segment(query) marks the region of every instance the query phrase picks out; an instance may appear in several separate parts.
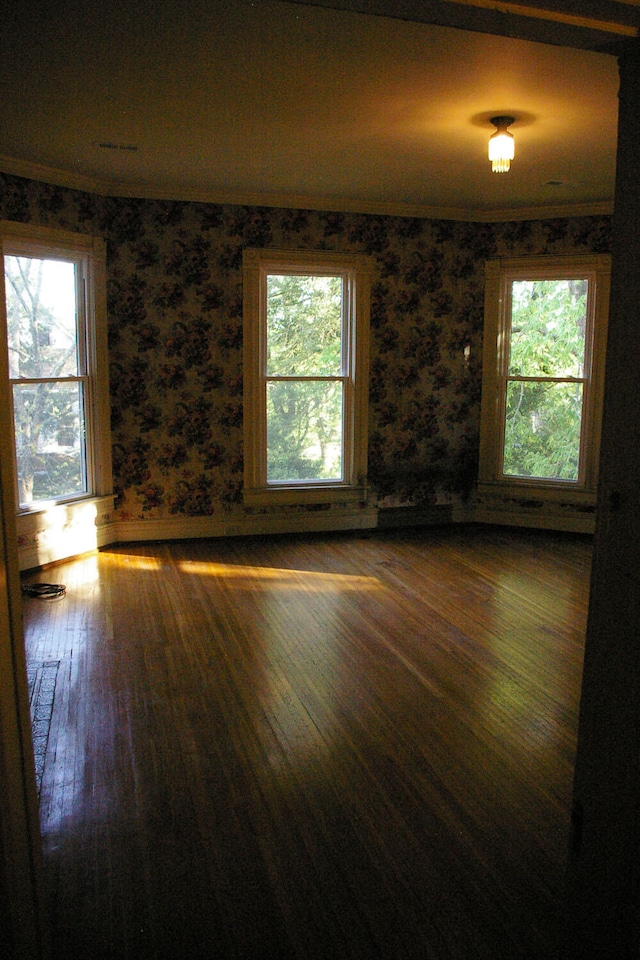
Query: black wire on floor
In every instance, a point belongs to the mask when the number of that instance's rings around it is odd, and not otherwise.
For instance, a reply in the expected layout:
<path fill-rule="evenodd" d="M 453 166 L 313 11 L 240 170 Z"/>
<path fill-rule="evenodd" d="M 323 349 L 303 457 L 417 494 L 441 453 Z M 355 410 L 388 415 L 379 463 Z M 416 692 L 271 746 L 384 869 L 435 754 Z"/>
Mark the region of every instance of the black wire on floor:
<path fill-rule="evenodd" d="M 22 584 L 22 594 L 30 597 L 51 600 L 63 598 L 66 593 L 66 586 L 59 584 L 35 583 L 30 585 Z"/>

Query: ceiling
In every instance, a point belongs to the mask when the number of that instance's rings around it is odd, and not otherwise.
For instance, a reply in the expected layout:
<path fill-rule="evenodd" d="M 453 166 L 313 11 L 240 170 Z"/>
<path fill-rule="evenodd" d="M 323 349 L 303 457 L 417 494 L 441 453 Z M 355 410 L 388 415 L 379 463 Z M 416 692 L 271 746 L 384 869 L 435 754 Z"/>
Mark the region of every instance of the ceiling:
<path fill-rule="evenodd" d="M 529 22 L 555 42 L 543 43 L 460 28 L 469 24 L 485 29 L 481 8 L 521 7 L 478 0 L 454 3 L 289 2 L 266 0 L 3 0 L 3 30 L 0 39 L 0 170 L 110 194 L 478 219 L 561 211 L 600 212 L 611 208 L 614 187 L 618 76 L 617 61 L 605 42 L 632 36 L 640 22 L 639 3 L 545 3 L 557 21 L 509 16 L 510 32 L 526 37 Z M 509 174 L 492 174 L 486 155 L 491 116 L 513 114 L 516 156 Z M 606 9 L 611 25 L 569 24 L 568 29 L 589 42 L 566 47 L 557 8 Z M 438 23 L 416 22 L 425 10 Z M 455 18 L 438 16 L 438 8 L 453 12 Z M 399 10 L 410 19 L 384 15 Z"/>

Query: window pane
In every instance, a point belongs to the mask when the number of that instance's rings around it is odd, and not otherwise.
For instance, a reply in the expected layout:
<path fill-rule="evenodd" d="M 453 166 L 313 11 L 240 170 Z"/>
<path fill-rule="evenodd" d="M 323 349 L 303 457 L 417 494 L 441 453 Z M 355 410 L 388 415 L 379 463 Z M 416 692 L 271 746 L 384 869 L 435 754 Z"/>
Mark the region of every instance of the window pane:
<path fill-rule="evenodd" d="M 13 393 L 17 467 L 20 505 L 25 506 L 34 502 L 86 493 L 86 468 L 84 450 L 84 417 L 83 384 L 76 382 L 57 382 L 59 383 L 13 384 Z"/>
<path fill-rule="evenodd" d="M 588 284 L 587 279 L 559 279 L 555 280 L 525 280 L 511 282 L 512 303 L 510 351 L 508 374 L 512 376 L 553 377 L 582 377 L 584 373 L 585 338 Z"/>
<path fill-rule="evenodd" d="M 79 375 L 76 326 L 76 295 L 75 266 L 73 262 L 10 256 L 4 256 L 8 330 L 9 375 L 11 379 L 27 378 L 51 378 Z"/>
<path fill-rule="evenodd" d="M 342 480 L 342 421 L 343 409 L 341 381 L 322 382 L 279 381 L 267 383 L 267 482 L 295 481 Z"/>
<path fill-rule="evenodd" d="M 342 372 L 341 328 L 342 324 L 342 276 L 276 275 L 272 274 L 267 276 L 267 376 L 340 376 Z"/>
<path fill-rule="evenodd" d="M 577 481 L 578 476 L 583 389 L 582 383 L 517 382 L 507 382 L 503 474 L 510 476 Z"/>

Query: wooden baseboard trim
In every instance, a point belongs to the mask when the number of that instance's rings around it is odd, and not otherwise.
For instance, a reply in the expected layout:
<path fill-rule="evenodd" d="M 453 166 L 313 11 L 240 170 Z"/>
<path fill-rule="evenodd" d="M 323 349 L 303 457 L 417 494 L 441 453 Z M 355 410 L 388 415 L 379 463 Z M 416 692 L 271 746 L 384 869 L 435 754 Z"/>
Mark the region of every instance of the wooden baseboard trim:
<path fill-rule="evenodd" d="M 326 533 L 337 531 L 422 527 L 463 523 L 479 523 L 537 528 L 590 534 L 594 532 L 595 518 L 593 513 L 567 512 L 563 514 L 543 510 L 507 509 L 470 503 L 442 504 L 422 507 L 364 508 L 348 511 L 319 510 L 238 516 L 186 517 L 171 517 L 129 520 L 114 520 L 105 510 L 97 524 L 92 523 L 86 543 L 83 538 L 67 542 L 63 536 L 42 536 L 42 529 L 18 545 L 19 569 L 23 572 L 57 563 L 91 550 L 104 548 L 116 543 L 142 542 L 267 535 L 271 534 Z"/>
<path fill-rule="evenodd" d="M 418 507 L 411 506 L 401 507 L 383 508 L 379 510 L 377 525 L 378 529 L 389 529 L 401 527 L 414 527 L 451 524 L 453 520 L 453 510 L 451 504 L 442 504 Z"/>
<path fill-rule="evenodd" d="M 562 532 L 593 534 L 595 529 L 595 514 L 571 514 L 561 515 L 549 513 L 520 510 L 508 510 L 476 508 L 473 517 L 474 522 L 487 524 L 550 530 L 554 530 Z"/>
<path fill-rule="evenodd" d="M 273 514 L 239 517 L 178 517 L 144 520 L 116 521 L 110 526 L 110 542 L 129 542 L 245 536 L 285 533 L 314 532 L 328 532 L 338 530 L 369 529 L 377 527 L 378 513 L 377 508 L 366 508 L 351 512 L 311 511 L 301 513 Z"/>

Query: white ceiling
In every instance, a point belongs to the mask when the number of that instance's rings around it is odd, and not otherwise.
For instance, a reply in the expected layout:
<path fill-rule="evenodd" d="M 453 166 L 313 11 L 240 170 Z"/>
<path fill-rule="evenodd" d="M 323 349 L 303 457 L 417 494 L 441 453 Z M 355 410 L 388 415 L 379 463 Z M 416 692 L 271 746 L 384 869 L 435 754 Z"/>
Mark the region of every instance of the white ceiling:
<path fill-rule="evenodd" d="M 4 0 L 0 43 L 0 169 L 110 193 L 136 195 L 492 219 L 508 210 L 521 213 L 542 206 L 555 210 L 568 206 L 594 212 L 611 206 L 614 186 L 618 72 L 613 55 L 341 10 L 270 0 Z M 491 115 L 513 114 L 516 156 L 509 174 L 492 174 L 486 155 Z"/>

